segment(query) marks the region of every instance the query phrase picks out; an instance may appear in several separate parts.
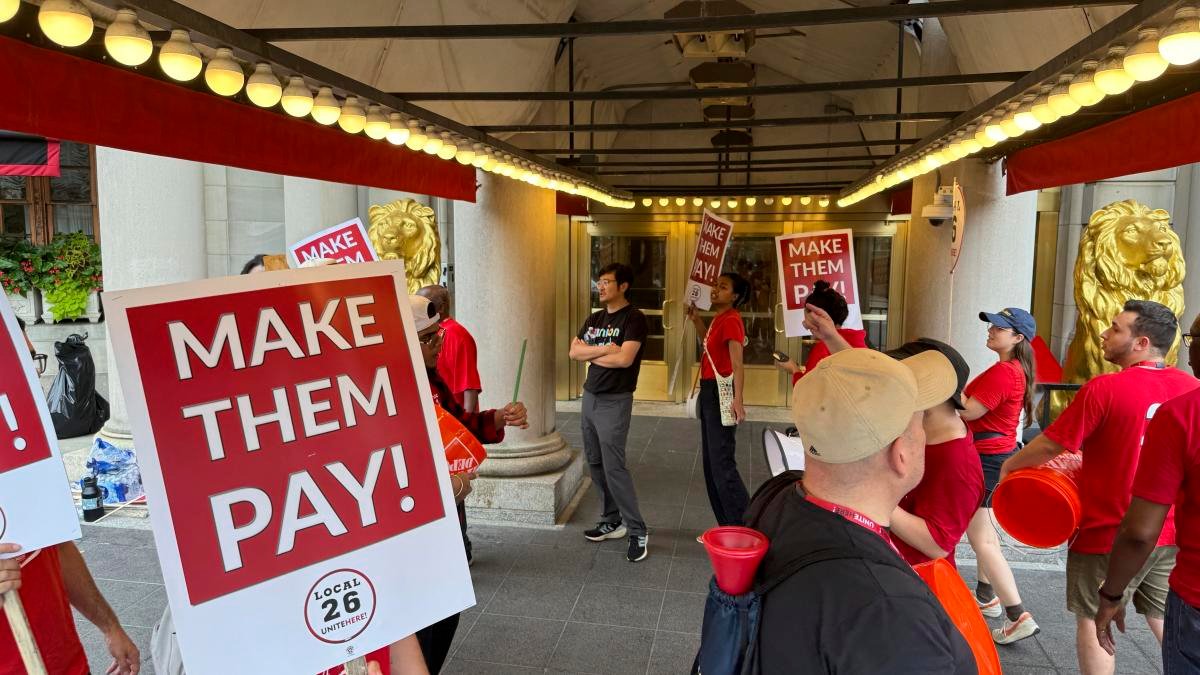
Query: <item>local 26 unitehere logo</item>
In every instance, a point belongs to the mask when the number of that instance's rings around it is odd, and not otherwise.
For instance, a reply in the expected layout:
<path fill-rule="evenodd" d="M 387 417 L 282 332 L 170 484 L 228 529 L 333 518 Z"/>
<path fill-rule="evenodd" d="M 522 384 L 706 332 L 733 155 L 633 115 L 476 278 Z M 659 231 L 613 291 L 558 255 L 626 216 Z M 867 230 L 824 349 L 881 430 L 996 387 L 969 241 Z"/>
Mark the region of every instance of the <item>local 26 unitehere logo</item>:
<path fill-rule="evenodd" d="M 376 611 L 376 596 L 373 584 L 365 574 L 352 569 L 339 569 L 324 575 L 310 588 L 305 601 L 305 614 L 307 627 L 314 637 L 324 642 L 334 644 L 347 642 L 359 636 L 369 625 Z"/>

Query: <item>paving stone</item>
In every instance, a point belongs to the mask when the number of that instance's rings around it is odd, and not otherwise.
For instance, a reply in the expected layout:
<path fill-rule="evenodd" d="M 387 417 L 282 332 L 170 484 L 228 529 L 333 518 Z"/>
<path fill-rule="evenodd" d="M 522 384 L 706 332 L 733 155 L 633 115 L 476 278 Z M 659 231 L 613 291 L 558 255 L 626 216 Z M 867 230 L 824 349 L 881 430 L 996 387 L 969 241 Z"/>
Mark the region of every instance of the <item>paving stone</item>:
<path fill-rule="evenodd" d="M 562 632 L 565 622 L 530 618 L 493 615 L 486 613 L 481 614 L 459 648 L 456 656 L 466 660 L 542 668 L 546 666 Z"/>
<path fill-rule="evenodd" d="M 571 621 L 616 626 L 652 629 L 658 628 L 659 615 L 663 605 L 663 591 L 656 590 L 621 587 L 598 584 L 586 584 L 571 616 Z"/>
<path fill-rule="evenodd" d="M 619 675 L 645 672 L 649 663 L 655 635 L 654 631 L 632 628 L 594 625 L 568 622 L 549 665 L 551 672 L 557 671 Z"/>
<path fill-rule="evenodd" d="M 647 675 L 678 675 L 689 672 L 694 660 L 700 644 L 699 636 L 687 634 L 669 632 L 660 630 L 655 633 L 655 639 L 649 665 L 647 671 Z"/>
<path fill-rule="evenodd" d="M 485 607 L 487 613 L 546 619 L 559 619 L 564 620 L 570 617 L 583 586 L 583 582 L 558 579 L 549 579 L 508 576 Z"/>

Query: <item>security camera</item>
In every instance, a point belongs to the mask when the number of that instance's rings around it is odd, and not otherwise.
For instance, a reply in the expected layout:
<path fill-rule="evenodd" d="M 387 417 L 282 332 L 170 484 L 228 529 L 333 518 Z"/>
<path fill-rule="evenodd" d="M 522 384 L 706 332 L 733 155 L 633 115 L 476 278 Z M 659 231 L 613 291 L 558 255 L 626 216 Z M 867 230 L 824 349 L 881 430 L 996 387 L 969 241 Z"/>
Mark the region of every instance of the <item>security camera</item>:
<path fill-rule="evenodd" d="M 952 222 L 954 217 L 953 204 L 953 186 L 940 186 L 934 197 L 934 202 L 922 209 L 921 216 L 929 221 L 932 226 L 939 227 L 947 222 Z"/>

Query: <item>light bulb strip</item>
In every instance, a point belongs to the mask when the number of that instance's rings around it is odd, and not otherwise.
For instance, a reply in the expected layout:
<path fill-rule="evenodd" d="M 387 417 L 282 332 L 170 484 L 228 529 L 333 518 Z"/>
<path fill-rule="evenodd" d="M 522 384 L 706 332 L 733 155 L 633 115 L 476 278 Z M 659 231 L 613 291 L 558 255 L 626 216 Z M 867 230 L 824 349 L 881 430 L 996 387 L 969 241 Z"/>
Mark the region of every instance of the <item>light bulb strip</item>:
<path fill-rule="evenodd" d="M 1193 3 L 1174 0 L 1148 0 L 1134 7 L 994 95 L 891 158 L 858 181 L 842 189 L 837 200 L 838 206 L 848 206 L 933 170 L 946 163 L 1005 142 L 1010 138 L 1042 126 L 1051 125 L 1078 110 L 1079 103 L 1056 99 L 1066 93 L 1063 75 L 1079 73 L 1085 60 L 1092 70 L 1084 69 L 1090 81 L 1097 67 L 1115 68 L 1128 52 L 1127 46 L 1150 40 L 1151 29 L 1161 36 L 1171 21 L 1177 6 L 1194 7 Z M 1105 89 L 1116 91 L 1123 83 L 1120 77 L 1105 76 Z M 1130 73 L 1131 87 L 1154 78 L 1140 79 Z M 1096 93 L 1102 98 L 1107 94 L 1093 83 Z M 1142 72 L 1153 72 L 1153 67 L 1143 67 Z"/>
<path fill-rule="evenodd" d="M 272 109 L 279 103 L 288 115 L 300 118 L 311 115 L 313 100 L 324 86 L 336 102 L 340 115 L 329 123 L 352 134 L 365 131 L 367 113 L 374 105 L 388 122 L 417 120 L 419 129 L 431 128 L 431 137 L 439 140 L 440 159 L 495 172 L 501 156 L 508 156 L 509 176 L 535 186 L 583 196 L 618 208 L 632 208 L 635 204 L 632 194 L 604 183 L 592 175 L 559 164 L 495 138 L 476 129 L 413 104 L 219 22 L 180 3 L 167 0 L 95 0 L 114 11 L 131 10 L 143 25 L 183 30 L 187 47 L 202 46 L 206 55 L 227 47 L 234 63 L 244 72 L 240 84 L 232 70 L 223 70 L 234 81 L 225 88 L 226 92 L 238 84 L 237 100 L 253 98 L 253 105 Z M 390 124 L 382 139 L 375 138 L 382 129 L 378 118 L 371 114 L 372 139 L 405 146 L 409 130 Z M 148 31 L 159 52 L 168 32 Z M 200 68 L 183 82 L 197 78 L 212 59 L 199 55 Z M 351 97 L 358 101 L 345 116 L 345 101 Z M 77 0 L 60 0 L 60 4 L 77 5 Z M 279 100 L 272 82 L 279 82 Z M 254 83 L 254 97 L 245 87 Z M 129 21 L 127 13 L 120 20 Z"/>

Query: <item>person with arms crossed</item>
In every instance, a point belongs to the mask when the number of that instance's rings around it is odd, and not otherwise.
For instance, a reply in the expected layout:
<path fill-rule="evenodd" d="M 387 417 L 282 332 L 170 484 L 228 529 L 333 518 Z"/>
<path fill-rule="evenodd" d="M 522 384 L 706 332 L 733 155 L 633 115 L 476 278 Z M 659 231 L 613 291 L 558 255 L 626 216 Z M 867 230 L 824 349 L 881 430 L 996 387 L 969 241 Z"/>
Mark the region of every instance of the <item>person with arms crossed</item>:
<path fill-rule="evenodd" d="M 1128 588 L 1153 553 L 1174 507 L 1179 547 L 1176 565 L 1170 576 L 1162 643 L 1163 670 L 1166 675 L 1200 673 L 1200 389 L 1193 390 L 1163 404 L 1148 425 L 1132 493 L 1133 497 L 1114 542 L 1104 582 L 1099 591 L 1100 606 L 1096 616 L 1096 639 L 1108 654 L 1115 654 L 1115 641 L 1110 629 L 1113 623 L 1124 633 Z M 1192 373 L 1200 378 L 1200 319 L 1198 315 L 1184 341 L 1188 348 Z"/>
<path fill-rule="evenodd" d="M 1076 615 L 1076 648 L 1081 672 L 1087 675 L 1114 673 L 1115 659 L 1097 644 L 1095 619 L 1100 605 L 1099 588 L 1104 581 L 1117 529 L 1129 506 L 1146 424 L 1162 403 L 1195 389 L 1200 383 L 1182 371 L 1166 366 L 1164 359 L 1178 335 L 1177 320 L 1171 310 L 1157 302 L 1134 300 L 1128 302 L 1101 336 L 1104 359 L 1119 366 L 1121 371 L 1095 376 L 1082 387 L 1068 407 L 1043 433 L 1005 462 L 1001 470 L 1001 481 L 1014 470 L 1042 465 L 1065 451 L 1081 453 L 1080 499 L 1083 507 L 1080 529 L 1069 548 L 1067 564 L 1067 609 Z M 1161 644 L 1167 597 L 1167 579 L 1176 561 L 1174 520 L 1169 516 L 1151 556 L 1135 576 L 1127 593 L 1131 593 L 1137 611 L 1143 615 Z"/>
<path fill-rule="evenodd" d="M 570 346 L 569 358 L 589 363 L 582 402 L 581 426 L 585 452 L 592 480 L 601 493 L 602 519 L 593 528 L 584 532 L 586 539 L 597 542 L 629 536 L 627 560 L 637 563 L 648 556 L 648 532 L 640 511 L 633 480 L 626 465 L 626 444 L 642 357 L 641 347 L 648 334 L 648 325 L 643 313 L 630 304 L 626 296 L 633 281 L 633 270 L 624 264 L 614 263 L 601 268 L 596 284 L 602 308 L 589 317 Z"/>
<path fill-rule="evenodd" d="M 806 446 L 806 469 L 802 481 L 779 489 L 768 499 L 756 500 L 748 520 L 771 541 L 758 578 L 787 577 L 762 600 L 758 646 L 762 673 L 927 673 L 965 675 L 978 672 L 974 654 L 929 589 L 901 556 L 888 529 L 900 499 L 918 485 L 924 472 L 924 411 L 945 403 L 956 392 L 956 371 L 944 355 L 933 349 L 899 361 L 870 349 L 837 349 L 837 340 L 847 347 L 824 310 L 806 312 L 805 323 L 816 338 L 830 342 L 831 354 L 795 386 L 792 415 Z M 820 555 L 820 559 L 795 569 L 801 559 Z M 770 481 L 761 488 L 764 493 L 777 486 Z M 772 481 L 789 480 L 785 474 Z"/>
<path fill-rule="evenodd" d="M 1032 420 L 1035 362 L 1031 342 L 1036 335 L 1036 321 L 1026 310 L 1010 307 L 995 313 L 980 312 L 979 319 L 988 324 L 986 345 L 999 359 L 968 385 L 964 392 L 964 410 L 960 413 L 971 431 L 984 477 L 985 497 L 968 527 L 967 538 L 977 557 L 977 574 L 976 599 L 984 616 L 1004 619 L 1002 626 L 991 631 L 997 644 L 1010 644 L 1037 634 L 1040 630 L 1031 613 L 1025 609 L 1012 571 L 1004 557 L 994 522 L 992 495 L 998 483 L 1001 466 L 1019 448 L 1018 433 L 1023 413 L 1028 427 Z"/>

